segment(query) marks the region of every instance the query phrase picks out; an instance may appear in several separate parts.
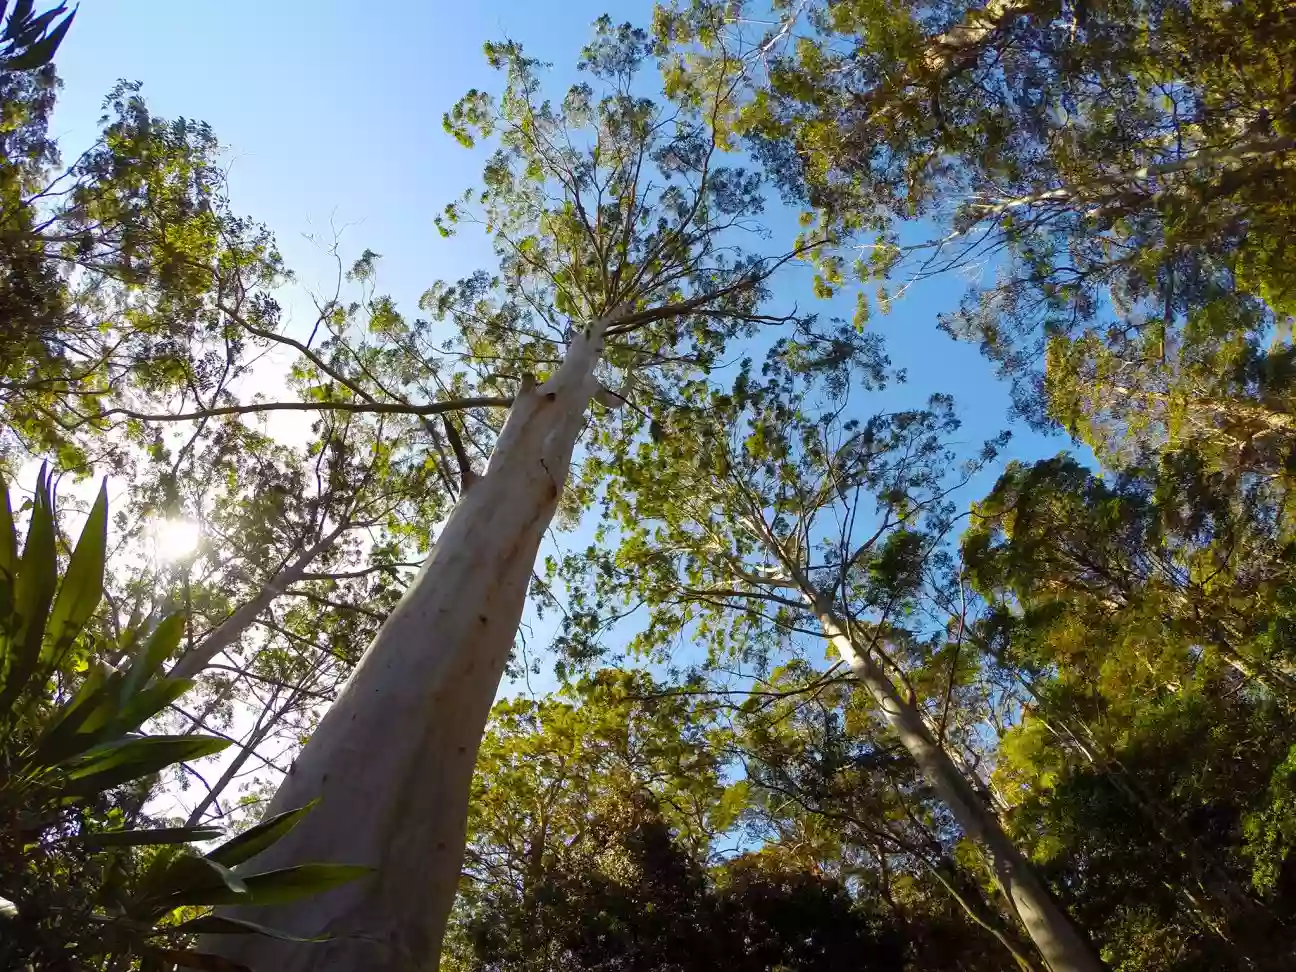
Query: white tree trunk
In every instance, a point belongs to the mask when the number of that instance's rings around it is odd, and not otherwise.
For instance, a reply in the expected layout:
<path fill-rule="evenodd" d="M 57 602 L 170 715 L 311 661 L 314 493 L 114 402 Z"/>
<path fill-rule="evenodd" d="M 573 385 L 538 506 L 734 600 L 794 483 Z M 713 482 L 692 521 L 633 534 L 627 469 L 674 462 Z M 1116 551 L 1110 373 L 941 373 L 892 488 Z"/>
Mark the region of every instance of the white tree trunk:
<path fill-rule="evenodd" d="M 277 712 L 263 724 L 259 726 L 239 744 L 240 749 L 208 792 L 191 811 L 184 824 L 187 827 L 197 827 L 202 823 L 207 811 L 214 803 L 220 813 L 218 801 L 221 794 L 230 785 L 260 744 L 274 727 L 274 723 L 281 715 Z"/>
<path fill-rule="evenodd" d="M 844 626 L 825 602 L 804 584 L 801 591 L 812 603 L 827 638 L 875 700 L 883 716 L 966 835 L 986 852 L 999 884 L 1011 902 L 1027 932 L 1052 972 L 1102 972 L 1103 966 L 1088 941 L 1082 936 L 1036 875 L 1029 862 L 1014 845 L 995 816 L 931 734 L 918 709 L 903 698 L 891 680 L 866 650 L 857 650 Z"/>
<path fill-rule="evenodd" d="M 268 581 L 253 599 L 240 606 L 232 614 L 204 636 L 192 649 L 179 657 L 167 674 L 172 678 L 196 678 L 219 653 L 238 642 L 242 635 L 287 587 L 299 580 L 313 562 L 344 532 L 339 527 L 305 550 L 285 566 Z"/>
<path fill-rule="evenodd" d="M 604 320 L 573 340 L 562 366 L 547 383 L 520 389 L 485 473 L 464 492 L 421 570 L 380 631 L 280 787 L 267 813 L 275 814 L 320 798 L 320 803 L 290 834 L 244 867 L 259 871 L 312 861 L 370 865 L 376 873 L 342 888 L 290 905 L 234 910 L 231 914 L 299 934 L 331 933 L 330 942 L 306 945 L 250 937 L 208 936 L 201 947 L 271 972 L 379 972 L 434 969 L 460 877 L 470 786 L 478 748 L 521 618 L 539 544 L 555 513 L 591 397 L 599 390 L 593 369 L 602 352 Z"/>

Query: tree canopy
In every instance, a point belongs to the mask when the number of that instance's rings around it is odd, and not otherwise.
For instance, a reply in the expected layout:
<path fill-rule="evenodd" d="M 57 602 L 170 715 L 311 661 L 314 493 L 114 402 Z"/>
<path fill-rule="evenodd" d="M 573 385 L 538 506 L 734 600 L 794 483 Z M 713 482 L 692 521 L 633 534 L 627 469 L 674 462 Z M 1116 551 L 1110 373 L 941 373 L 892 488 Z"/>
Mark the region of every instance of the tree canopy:
<path fill-rule="evenodd" d="M 456 280 L 426 281 L 416 310 L 383 293 L 377 252 L 325 240 L 332 281 L 308 293 L 265 225 L 241 212 L 215 131 L 200 120 L 158 117 L 133 81 L 111 89 L 91 145 L 59 144 L 56 58 L 76 11 L 19 1 L 0 10 L 0 472 L 36 490 L 0 504 L 0 964 L 21 968 L 402 969 L 435 965 L 454 972 L 789 970 L 1278 972 L 1296 948 L 1296 538 L 1289 504 L 1296 450 L 1292 359 L 1296 12 L 1277 0 L 931 3 L 805 0 L 663 3 L 644 27 L 601 16 L 565 75 L 513 38 L 484 44 L 494 84 L 446 101 L 446 136 L 481 155 L 481 180 L 429 218 L 440 236 L 486 242 L 489 264 Z M 1002 431 L 970 430 L 949 376 L 891 361 L 896 326 L 976 343 L 1014 401 Z M 939 320 L 910 313 L 909 294 L 944 287 Z M 1051 456 L 1018 448 L 1019 428 L 1055 433 Z"/>

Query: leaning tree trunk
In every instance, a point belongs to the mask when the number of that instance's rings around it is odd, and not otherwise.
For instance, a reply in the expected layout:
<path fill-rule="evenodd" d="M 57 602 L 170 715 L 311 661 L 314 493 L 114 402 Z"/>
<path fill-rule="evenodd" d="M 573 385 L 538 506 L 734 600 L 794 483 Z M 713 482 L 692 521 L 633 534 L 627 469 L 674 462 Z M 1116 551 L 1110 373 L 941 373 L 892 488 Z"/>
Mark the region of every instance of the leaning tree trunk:
<path fill-rule="evenodd" d="M 429 556 L 285 778 L 267 812 L 270 816 L 320 798 L 320 804 L 288 835 L 248 864 L 257 871 L 310 862 L 337 862 L 372 866 L 375 873 L 344 887 L 293 904 L 232 910 L 230 914 L 302 935 L 330 934 L 328 943 L 302 945 L 251 936 L 209 936 L 201 947 L 272 972 L 391 972 L 434 968 L 460 877 L 471 779 L 480 740 L 515 638 L 540 542 L 555 512 L 589 402 L 599 388 L 593 370 L 601 354 L 604 320 L 574 339 L 558 372 L 540 387 L 528 382 L 519 392 L 485 472 L 464 491 Z"/>
<path fill-rule="evenodd" d="M 968 889 L 957 864 L 942 853 L 938 860 L 931 860 L 920 854 L 914 854 L 960 907 L 973 923 L 983 928 L 998 941 L 1013 958 L 1021 972 L 1038 972 L 1038 966 L 1027 944 L 1021 940 L 1018 932 L 1004 923 L 989 902 L 984 899 L 979 888 Z"/>
<path fill-rule="evenodd" d="M 168 673 L 169 678 L 197 678 L 218 654 L 237 643 L 242 636 L 287 588 L 301 579 L 312 563 L 334 543 L 344 530 L 337 528 L 303 551 L 268 580 L 254 597 L 239 607 L 228 617 L 204 636 L 198 643 L 179 657 Z"/>
<path fill-rule="evenodd" d="M 1030 937 L 1052 972 L 1102 972 L 1103 966 L 1087 939 L 1079 932 L 1036 875 L 1028 861 L 1014 845 L 996 817 L 932 735 L 917 708 L 903 698 L 891 680 L 866 649 L 858 649 L 832 609 L 808 584 L 800 585 L 820 621 L 824 634 L 875 700 L 883 716 L 966 835 L 978 844 L 988 856 L 994 873 Z"/>

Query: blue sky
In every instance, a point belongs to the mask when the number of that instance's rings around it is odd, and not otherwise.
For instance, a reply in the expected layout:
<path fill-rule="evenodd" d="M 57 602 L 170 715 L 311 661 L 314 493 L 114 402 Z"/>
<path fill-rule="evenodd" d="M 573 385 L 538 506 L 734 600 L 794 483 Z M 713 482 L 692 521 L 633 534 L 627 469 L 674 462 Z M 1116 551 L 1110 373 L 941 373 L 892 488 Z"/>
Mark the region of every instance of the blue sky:
<path fill-rule="evenodd" d="M 546 60 L 570 63 L 603 5 L 579 0 L 562 3 L 431 3 L 408 0 L 378 4 L 319 0 L 223 0 L 83 0 L 77 21 L 60 52 L 57 66 L 65 82 L 55 127 L 71 147 L 93 137 L 102 99 L 118 77 L 140 81 L 155 113 L 207 120 L 228 149 L 236 208 L 270 225 L 305 282 L 324 266 L 299 235 L 312 230 L 328 232 L 330 220 L 347 227 L 345 241 L 356 254 L 367 245 L 383 254 L 381 282 L 405 303 L 412 303 L 434 278 L 460 276 L 490 261 L 487 248 L 440 240 L 432 227 L 432 215 L 478 177 L 480 157 L 459 148 L 441 129 L 441 116 L 469 87 L 490 85 L 494 77 L 481 54 L 482 42 L 507 34 L 525 42 Z"/>
<path fill-rule="evenodd" d="M 418 295 L 437 278 L 452 279 L 493 263 L 485 241 L 469 234 L 443 241 L 431 221 L 442 205 L 477 180 L 482 154 L 462 150 L 441 130 L 441 115 L 471 86 L 492 88 L 496 80 L 480 53 L 483 41 L 507 36 L 520 41 L 535 55 L 554 63 L 555 88 L 565 84 L 594 17 L 607 10 L 615 17 L 646 24 L 652 10 L 650 2 L 479 0 L 455 5 L 399 0 L 374 5 L 330 0 L 186 0 L 85 0 L 57 61 L 65 83 L 54 125 L 68 155 L 94 137 L 103 96 L 119 77 L 139 81 L 154 112 L 206 120 L 228 148 L 235 208 L 270 225 L 306 287 L 326 282 L 330 264 L 304 234 L 332 237 L 331 225 L 344 228 L 343 249 L 354 257 L 367 246 L 382 254 L 378 283 L 413 314 Z M 952 393 L 960 405 L 970 443 L 992 434 L 1006 425 L 1007 392 L 973 347 L 955 343 L 935 329 L 935 314 L 956 305 L 966 281 L 953 274 L 915 289 L 885 318 L 875 317 L 896 362 L 909 370 L 909 385 L 888 394 L 886 406 L 915 403 L 935 391 Z M 1021 457 L 1051 454 L 1066 445 L 1059 437 L 1042 438 L 1017 428 L 1012 453 Z M 812 304 L 805 274 L 791 274 L 779 284 L 779 300 Z M 786 214 L 775 214 L 774 223 L 790 225 Z"/>
<path fill-rule="evenodd" d="M 482 42 L 507 36 L 523 43 L 532 55 L 554 63 L 554 93 L 570 82 L 577 55 L 599 13 L 646 24 L 651 12 L 651 0 L 609 4 L 607 0 L 472 0 L 456 4 L 393 0 L 377 4 L 323 0 L 83 0 L 76 22 L 58 55 L 58 70 L 65 83 L 53 124 L 66 158 L 74 158 L 95 136 L 103 98 L 118 79 L 138 80 L 155 114 L 205 120 L 228 149 L 234 207 L 274 229 L 285 256 L 305 287 L 327 284 L 332 264 L 304 235 L 313 232 L 331 241 L 334 227 L 344 228 L 343 249 L 352 259 L 367 247 L 382 254 L 378 283 L 411 315 L 420 294 L 437 279 L 454 279 L 494 263 L 487 241 L 468 232 L 447 241 L 436 234 L 432 219 L 445 204 L 478 180 L 483 153 L 465 151 L 441 130 L 441 116 L 469 87 L 495 88 L 496 78 L 481 55 Z M 909 382 L 879 395 L 869 410 L 917 405 L 933 392 L 952 393 L 965 420 L 964 440 L 970 447 L 1007 426 L 1008 394 L 974 347 L 954 342 L 935 328 L 936 315 L 957 305 L 967 283 L 952 274 L 914 289 L 885 317 L 875 316 L 871 326 L 884 332 L 894 363 L 908 370 Z M 1055 453 L 1068 443 L 1016 428 L 1008 456 L 1027 459 Z M 775 282 L 778 305 L 812 305 L 808 273 L 792 273 Z M 777 235 L 791 239 L 796 215 L 774 208 L 770 222 Z M 988 492 L 996 473 L 990 471 L 969 487 L 964 502 Z M 530 686 L 541 693 L 555 686 L 547 666 Z M 533 645 L 546 643 L 549 622 L 535 626 Z M 849 317 L 855 296 L 847 293 L 838 312 Z M 583 545 L 588 535 L 580 530 L 570 543 Z M 502 692 L 525 691 L 516 682 Z"/>
<path fill-rule="evenodd" d="M 413 315 L 418 296 L 436 279 L 457 278 L 494 263 L 485 239 L 468 233 L 446 241 L 437 234 L 431 220 L 445 203 L 478 180 L 483 153 L 465 151 L 441 130 L 441 115 L 470 87 L 496 88 L 497 79 L 480 53 L 483 41 L 507 36 L 523 43 L 532 55 L 554 63 L 554 94 L 566 87 L 592 20 L 601 13 L 646 24 L 652 10 L 649 2 L 487 0 L 456 5 L 398 0 L 375 5 L 329 0 L 83 0 L 78 19 L 59 54 L 58 67 L 65 84 L 53 126 L 70 159 L 94 137 L 103 97 L 119 78 L 141 81 L 152 110 L 163 116 L 181 115 L 209 122 L 228 150 L 234 208 L 271 226 L 289 263 L 307 288 L 327 283 L 331 264 L 303 235 L 314 232 L 331 241 L 334 227 L 344 228 L 343 249 L 354 259 L 366 246 L 382 254 L 378 284 Z M 909 383 L 883 393 L 868 409 L 916 406 L 933 392 L 952 393 L 965 420 L 964 441 L 970 448 L 1008 426 L 1008 393 L 973 346 L 956 343 L 936 329 L 936 314 L 956 306 L 968 283 L 953 274 L 912 289 L 887 317 L 876 316 L 870 325 L 884 332 L 894 363 L 908 370 Z M 1061 450 L 1067 441 L 1016 428 L 1008 457 L 1035 458 Z M 805 272 L 787 274 L 774 285 L 779 306 L 814 304 Z M 774 206 L 770 225 L 789 240 L 795 231 L 795 215 Z M 965 503 L 987 492 L 996 473 L 990 471 L 969 487 Z M 846 294 L 838 311 L 849 317 L 855 296 Z"/>

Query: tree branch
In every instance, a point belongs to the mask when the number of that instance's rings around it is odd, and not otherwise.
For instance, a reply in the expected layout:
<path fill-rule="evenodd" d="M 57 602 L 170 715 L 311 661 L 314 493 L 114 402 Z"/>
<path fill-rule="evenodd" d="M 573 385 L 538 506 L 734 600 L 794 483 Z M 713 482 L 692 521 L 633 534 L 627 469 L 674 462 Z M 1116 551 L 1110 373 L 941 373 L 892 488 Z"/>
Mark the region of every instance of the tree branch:
<path fill-rule="evenodd" d="M 366 414 L 404 414 L 420 416 L 441 414 L 454 411 L 486 407 L 510 407 L 514 401 L 513 397 L 493 396 L 481 396 L 420 405 L 373 402 L 279 402 L 217 407 L 182 413 L 145 413 L 126 408 L 116 408 L 82 418 L 82 424 L 116 416 L 150 422 L 192 421 L 225 415 L 238 415 L 274 411 L 331 411 Z"/>

